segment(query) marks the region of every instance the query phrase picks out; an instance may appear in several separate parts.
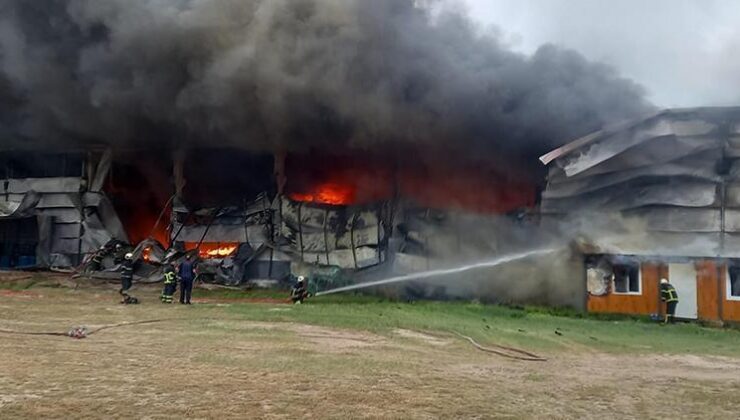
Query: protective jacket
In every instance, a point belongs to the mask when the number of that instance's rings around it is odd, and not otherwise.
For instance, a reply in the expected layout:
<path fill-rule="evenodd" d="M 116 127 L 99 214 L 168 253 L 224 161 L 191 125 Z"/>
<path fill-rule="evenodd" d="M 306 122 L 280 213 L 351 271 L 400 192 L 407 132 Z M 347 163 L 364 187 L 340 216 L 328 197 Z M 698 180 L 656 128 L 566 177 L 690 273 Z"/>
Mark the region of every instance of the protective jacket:
<path fill-rule="evenodd" d="M 133 261 L 127 260 L 123 262 L 121 270 L 121 278 L 125 280 L 132 280 L 133 278 L 133 274 L 134 270 Z"/>
<path fill-rule="evenodd" d="M 670 284 L 661 284 L 661 300 L 665 302 L 675 302 L 679 301 L 677 292 L 674 286 Z"/>
<path fill-rule="evenodd" d="M 174 268 L 171 266 L 166 266 L 164 270 L 164 288 L 161 297 L 161 301 L 164 303 L 172 303 L 174 293 L 176 288 L 177 280 L 176 274 Z"/>
<path fill-rule="evenodd" d="M 164 284 L 166 285 L 171 284 L 175 284 L 176 282 L 176 274 L 173 268 L 171 267 L 166 267 L 164 271 Z"/>

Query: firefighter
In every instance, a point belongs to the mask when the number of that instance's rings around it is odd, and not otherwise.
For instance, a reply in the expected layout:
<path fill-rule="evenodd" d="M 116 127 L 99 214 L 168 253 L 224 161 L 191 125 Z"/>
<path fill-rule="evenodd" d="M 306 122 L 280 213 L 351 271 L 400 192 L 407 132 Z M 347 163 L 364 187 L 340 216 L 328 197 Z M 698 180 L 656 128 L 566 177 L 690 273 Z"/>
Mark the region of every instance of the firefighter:
<path fill-rule="evenodd" d="M 99 249 L 101 250 L 96 251 L 92 258 L 90 263 L 88 266 L 88 271 L 100 271 L 102 267 L 102 264 L 104 256 L 103 253 L 106 251 L 103 249 Z"/>
<path fill-rule="evenodd" d="M 187 255 L 185 261 L 180 264 L 178 272 L 181 282 L 180 304 L 191 304 L 191 296 L 193 284 L 195 277 L 195 264 L 191 255 Z"/>
<path fill-rule="evenodd" d="M 129 304 L 138 303 L 138 300 L 134 297 L 130 296 L 128 292 L 132 289 L 133 282 L 134 262 L 132 253 L 126 253 L 121 268 L 121 288 L 119 292 L 122 297 L 121 304 Z"/>
<path fill-rule="evenodd" d="M 301 304 L 309 295 L 305 278 L 304 276 L 299 276 L 296 283 L 291 290 L 291 299 L 294 304 Z"/>
<path fill-rule="evenodd" d="M 673 323 L 676 309 L 678 302 L 679 302 L 678 295 L 674 286 L 670 284 L 667 279 L 663 278 L 660 282 L 661 296 L 661 300 L 666 303 L 664 324 Z"/>
<path fill-rule="evenodd" d="M 161 298 L 162 303 L 172 303 L 174 294 L 176 289 L 177 281 L 176 275 L 174 267 L 170 263 L 164 267 L 164 288 L 162 293 Z"/>

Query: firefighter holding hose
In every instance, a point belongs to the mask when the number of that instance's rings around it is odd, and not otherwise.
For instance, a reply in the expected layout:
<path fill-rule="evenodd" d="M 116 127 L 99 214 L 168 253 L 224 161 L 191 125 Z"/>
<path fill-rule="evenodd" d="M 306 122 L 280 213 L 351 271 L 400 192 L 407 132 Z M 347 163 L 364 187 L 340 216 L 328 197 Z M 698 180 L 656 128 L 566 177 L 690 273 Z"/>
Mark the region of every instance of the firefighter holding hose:
<path fill-rule="evenodd" d="M 674 322 L 675 313 L 678 302 L 679 302 L 678 295 L 674 286 L 670 284 L 667 279 L 663 278 L 660 282 L 661 300 L 666 303 L 664 324 L 670 323 Z"/>
<path fill-rule="evenodd" d="M 291 292 L 291 299 L 294 304 L 301 304 L 304 300 L 310 296 L 308 290 L 306 281 L 304 276 L 298 276 L 296 284 L 292 287 Z"/>

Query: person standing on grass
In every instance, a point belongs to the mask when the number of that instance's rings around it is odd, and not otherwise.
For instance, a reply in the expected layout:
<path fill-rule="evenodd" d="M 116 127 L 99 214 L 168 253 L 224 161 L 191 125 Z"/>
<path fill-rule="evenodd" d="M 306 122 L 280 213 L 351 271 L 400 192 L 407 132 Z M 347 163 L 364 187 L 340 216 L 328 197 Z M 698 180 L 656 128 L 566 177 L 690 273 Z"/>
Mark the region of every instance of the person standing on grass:
<path fill-rule="evenodd" d="M 661 300 L 666 303 L 664 324 L 670 323 L 674 322 L 675 313 L 678 302 L 679 302 L 678 295 L 674 286 L 670 284 L 667 279 L 663 278 L 660 282 Z"/>
<path fill-rule="evenodd" d="M 164 303 L 172 303 L 177 283 L 176 275 L 174 267 L 170 264 L 167 264 L 164 269 L 163 278 L 164 276 L 164 288 L 161 297 L 161 301 Z"/>
<path fill-rule="evenodd" d="M 180 264 L 178 272 L 181 282 L 180 304 L 191 304 L 191 296 L 193 284 L 195 277 L 195 264 L 191 255 L 187 255 L 185 261 Z"/>
<path fill-rule="evenodd" d="M 121 288 L 118 293 L 122 296 L 121 304 L 134 304 L 139 302 L 135 297 L 130 296 L 129 293 L 132 288 L 133 284 L 134 262 L 132 253 L 127 253 L 124 258 L 125 258 L 121 266 Z"/>

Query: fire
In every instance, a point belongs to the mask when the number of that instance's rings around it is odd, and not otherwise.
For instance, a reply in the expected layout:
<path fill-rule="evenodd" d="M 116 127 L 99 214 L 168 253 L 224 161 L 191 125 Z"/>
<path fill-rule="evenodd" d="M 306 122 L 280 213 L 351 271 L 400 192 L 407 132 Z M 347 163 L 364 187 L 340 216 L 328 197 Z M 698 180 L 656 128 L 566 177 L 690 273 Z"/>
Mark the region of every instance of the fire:
<path fill-rule="evenodd" d="M 351 185 L 331 181 L 319 184 L 311 192 L 305 193 L 294 193 L 290 194 L 290 198 L 296 201 L 335 205 L 348 205 L 354 203 L 356 194 L 355 188 Z"/>
<path fill-rule="evenodd" d="M 457 159 L 453 153 L 431 153 L 427 155 L 413 156 L 396 167 L 386 159 L 365 155 L 345 155 L 341 156 L 301 155 L 289 156 L 286 164 L 285 189 L 289 198 L 295 201 L 332 205 L 360 205 L 387 200 L 397 196 L 409 199 L 419 206 L 443 209 L 459 209 L 481 213 L 505 213 L 535 205 L 536 188 L 527 172 L 519 168 L 512 168 L 510 163 L 487 157 L 480 161 Z"/>
<path fill-rule="evenodd" d="M 236 245 L 230 245 L 228 246 L 223 246 L 216 249 L 205 251 L 206 255 L 210 257 L 227 257 L 231 255 L 236 251 L 237 247 Z M 203 253 L 203 250 L 200 252 Z"/>
<path fill-rule="evenodd" d="M 238 243 L 213 243 L 205 242 L 200 245 L 199 252 L 199 257 L 204 259 L 223 258 L 233 255 L 238 248 Z M 184 247 L 188 250 L 196 249 L 197 243 L 186 243 Z"/>

